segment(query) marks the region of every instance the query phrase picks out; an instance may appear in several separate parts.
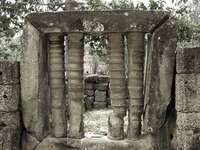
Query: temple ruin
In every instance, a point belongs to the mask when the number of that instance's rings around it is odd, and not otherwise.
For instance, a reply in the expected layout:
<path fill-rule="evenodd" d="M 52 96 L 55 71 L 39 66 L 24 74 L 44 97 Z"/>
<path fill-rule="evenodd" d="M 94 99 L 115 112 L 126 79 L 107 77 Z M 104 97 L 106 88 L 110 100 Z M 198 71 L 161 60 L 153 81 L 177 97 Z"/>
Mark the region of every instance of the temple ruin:
<path fill-rule="evenodd" d="M 1 122 L 0 127 L 1 144 L 0 149 L 5 150 L 199 150 L 200 146 L 200 123 L 199 119 L 200 103 L 198 102 L 199 94 L 199 85 L 198 80 L 200 49 L 182 49 L 176 50 L 177 39 L 176 38 L 176 20 L 170 17 L 169 13 L 162 11 L 116 10 L 110 11 L 74 11 L 34 13 L 28 15 L 25 21 L 23 54 L 23 58 L 20 64 L 5 62 L 0 63 L 0 88 L 2 88 L 0 103 Z M 96 138 L 86 137 L 84 133 L 84 124 L 83 120 L 84 106 L 84 90 L 86 86 L 83 73 L 84 39 L 85 35 L 106 35 L 109 47 L 109 86 L 112 112 L 108 118 L 108 131 L 107 136 Z M 103 30 L 99 31 L 91 30 L 84 25 L 91 22 L 96 22 L 102 25 Z M 124 133 L 124 117 L 128 115 L 128 129 Z M 126 74 L 125 59 L 127 60 L 127 72 Z M 127 53 L 124 52 L 126 47 Z"/>

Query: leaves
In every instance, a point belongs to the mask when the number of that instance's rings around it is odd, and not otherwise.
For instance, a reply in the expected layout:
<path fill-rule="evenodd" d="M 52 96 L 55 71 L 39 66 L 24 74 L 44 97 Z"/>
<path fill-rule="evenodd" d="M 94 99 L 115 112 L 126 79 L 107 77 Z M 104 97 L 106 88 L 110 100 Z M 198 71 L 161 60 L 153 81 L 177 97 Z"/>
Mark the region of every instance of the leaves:
<path fill-rule="evenodd" d="M 81 3 L 77 0 L 77 3 L 81 6 L 77 7 L 81 10 L 90 10 L 125 9 L 129 9 L 152 10 L 166 10 L 170 12 L 175 15 L 178 19 L 177 26 L 178 39 L 180 42 L 187 41 L 196 40 L 200 40 L 200 25 L 198 20 L 200 20 L 200 0 L 193 0 L 192 2 L 187 0 L 171 0 L 177 8 L 175 9 L 171 7 L 166 7 L 166 0 L 149 0 L 149 4 L 147 7 L 142 1 L 134 5 L 133 0 L 112 0 L 108 2 L 104 0 L 85 0 L 85 3 Z M 1 46 L 0 51 L 0 58 L 10 59 L 10 57 L 15 58 L 12 56 L 18 56 L 20 49 L 20 41 L 16 42 L 15 38 L 21 35 L 24 23 L 24 19 L 27 14 L 33 12 L 54 11 L 63 10 L 65 5 L 65 0 L 0 0 L 0 42 Z M 91 53 L 99 57 L 103 58 L 107 55 L 106 50 L 107 47 L 106 42 L 106 38 L 102 36 L 95 36 L 91 35 L 87 37 L 85 42 L 89 44 L 91 48 Z M 92 30 L 103 30 L 103 26 L 98 26 L 98 24 L 93 23 L 93 25 L 85 25 Z"/>

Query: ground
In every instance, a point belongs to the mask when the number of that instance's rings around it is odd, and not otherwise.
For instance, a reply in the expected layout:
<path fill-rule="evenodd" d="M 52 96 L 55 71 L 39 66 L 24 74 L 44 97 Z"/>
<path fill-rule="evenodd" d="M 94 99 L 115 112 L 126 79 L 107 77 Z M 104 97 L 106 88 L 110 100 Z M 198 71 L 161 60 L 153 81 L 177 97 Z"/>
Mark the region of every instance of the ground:
<path fill-rule="evenodd" d="M 85 135 L 88 137 L 99 137 L 103 135 L 107 135 L 108 127 L 108 117 L 112 110 L 111 108 L 108 108 L 104 109 L 100 109 L 88 111 L 84 113 L 84 125 Z M 127 129 L 127 117 L 125 117 L 125 133 Z"/>

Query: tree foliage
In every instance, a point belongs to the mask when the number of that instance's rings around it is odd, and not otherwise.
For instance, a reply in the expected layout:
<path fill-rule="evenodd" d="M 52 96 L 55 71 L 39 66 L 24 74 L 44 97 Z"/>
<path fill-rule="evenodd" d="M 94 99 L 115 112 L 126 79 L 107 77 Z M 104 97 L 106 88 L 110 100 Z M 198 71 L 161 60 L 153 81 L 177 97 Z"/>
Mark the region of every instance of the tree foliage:
<path fill-rule="evenodd" d="M 199 35 L 200 23 L 196 20 L 200 20 L 200 4 L 199 0 L 193 0 L 192 2 L 187 0 L 171 0 L 176 7 L 176 10 L 172 7 L 166 7 L 166 0 L 149 0 L 149 5 L 146 5 L 142 2 L 137 3 L 133 3 L 133 0 L 112 0 L 108 2 L 104 0 L 85 0 L 85 3 L 77 3 L 80 5 L 79 9 L 86 10 L 90 9 L 91 10 L 116 9 L 129 9 L 152 10 L 164 10 L 169 11 L 178 18 L 177 25 L 178 39 L 180 42 L 187 41 L 195 40 L 199 40 L 200 34 Z M 14 54 L 19 52 L 20 46 L 20 42 L 16 43 L 16 41 L 20 41 L 20 37 L 23 28 L 24 18 L 28 13 L 33 12 L 54 11 L 63 10 L 65 5 L 65 0 L 1 0 L 0 3 L 0 44 L 4 46 L 0 46 L 0 59 L 6 59 L 11 58 L 8 56 L 19 56 Z M 102 50 L 103 49 L 102 45 L 106 47 L 106 42 L 101 35 L 96 37 L 92 36 L 88 38 L 88 42 L 91 46 L 96 51 L 98 55 L 103 55 Z"/>

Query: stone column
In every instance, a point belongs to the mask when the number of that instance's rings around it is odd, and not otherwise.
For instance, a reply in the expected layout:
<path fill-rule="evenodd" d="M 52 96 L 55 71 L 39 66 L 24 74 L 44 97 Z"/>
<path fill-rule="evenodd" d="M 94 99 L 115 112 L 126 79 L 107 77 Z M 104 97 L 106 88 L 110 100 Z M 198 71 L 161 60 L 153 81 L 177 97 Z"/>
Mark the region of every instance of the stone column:
<path fill-rule="evenodd" d="M 110 64 L 109 68 L 110 76 L 110 92 L 111 104 L 113 111 L 111 115 L 110 113 L 109 120 L 109 133 L 108 137 L 112 139 L 118 140 L 124 138 L 124 117 L 126 113 L 126 95 L 125 76 L 124 57 L 123 40 L 123 36 L 119 33 L 112 33 L 109 35 L 110 55 Z"/>
<path fill-rule="evenodd" d="M 68 83 L 69 106 L 70 112 L 69 132 L 68 137 L 75 138 L 81 138 L 84 136 L 83 125 L 83 102 L 84 98 L 83 83 L 83 62 L 84 50 L 82 41 L 83 37 L 83 34 L 79 33 L 71 33 L 69 34 L 68 35 L 68 44 L 67 42 L 68 48 L 67 54 L 68 56 L 67 63 Z"/>
<path fill-rule="evenodd" d="M 65 79 L 64 73 L 65 69 L 64 68 L 64 38 L 62 35 L 58 34 L 50 34 L 48 35 L 49 43 L 49 80 L 50 84 L 51 102 L 52 124 L 52 133 L 54 137 L 65 137 L 66 133 L 67 125 L 65 111 L 65 84 L 64 77 Z"/>
<path fill-rule="evenodd" d="M 142 116 L 144 102 L 143 97 L 143 80 L 144 60 L 144 51 L 145 53 L 144 46 L 144 33 L 140 32 L 135 32 L 133 33 L 128 33 L 127 36 L 128 56 L 129 57 L 128 68 L 129 72 L 128 73 L 128 82 L 129 102 L 129 114 L 128 119 L 129 123 L 128 126 L 127 137 L 131 139 L 138 138 L 141 133 L 141 114 Z"/>

